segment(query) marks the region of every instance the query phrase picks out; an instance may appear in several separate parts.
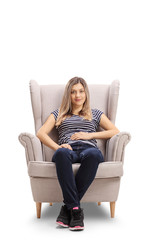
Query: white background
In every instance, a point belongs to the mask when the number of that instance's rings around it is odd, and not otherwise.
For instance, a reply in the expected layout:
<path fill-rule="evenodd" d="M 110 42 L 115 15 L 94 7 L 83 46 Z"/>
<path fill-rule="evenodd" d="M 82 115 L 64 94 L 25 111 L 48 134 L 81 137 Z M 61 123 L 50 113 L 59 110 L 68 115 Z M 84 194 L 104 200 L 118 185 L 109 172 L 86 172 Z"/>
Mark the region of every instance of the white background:
<path fill-rule="evenodd" d="M 17 239 L 54 239 L 55 237 L 69 239 L 81 239 L 88 236 L 97 240 L 98 233 L 102 233 L 103 239 L 135 239 L 146 238 L 159 239 L 159 221 L 160 209 L 159 184 L 160 150 L 159 137 L 159 124 L 160 118 L 159 111 L 160 49 L 160 10 L 159 1 L 147 1 L 138 0 L 130 1 L 84 0 L 78 1 L 74 0 L 42 1 L 31 0 L 25 1 L 12 1 L 2 0 L 0 4 L 0 95 L 1 127 L 0 138 L 1 144 L 0 203 L 1 233 L 6 240 L 13 236 Z M 55 204 L 51 207 L 43 203 L 41 220 L 36 218 L 35 204 L 32 198 L 24 151 L 18 140 L 18 135 L 22 132 L 29 132 L 34 134 L 34 127 L 29 90 L 29 82 L 32 78 L 40 84 L 65 83 L 74 76 L 81 76 L 89 83 L 110 83 L 117 78 L 121 83 L 116 123 L 120 131 L 129 131 L 133 138 L 126 148 L 124 170 L 124 175 L 121 182 L 119 197 L 116 206 L 115 219 L 110 219 L 109 203 L 103 203 L 99 208 L 95 203 L 83 204 L 85 219 L 85 230 L 76 234 L 66 229 L 58 229 L 55 223 L 61 204 Z"/>

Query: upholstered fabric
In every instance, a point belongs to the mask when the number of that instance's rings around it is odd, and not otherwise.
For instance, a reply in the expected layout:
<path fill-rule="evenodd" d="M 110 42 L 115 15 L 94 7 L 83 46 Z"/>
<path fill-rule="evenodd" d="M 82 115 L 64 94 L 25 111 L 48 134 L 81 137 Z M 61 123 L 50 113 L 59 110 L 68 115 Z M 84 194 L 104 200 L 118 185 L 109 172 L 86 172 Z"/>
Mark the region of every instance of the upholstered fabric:
<path fill-rule="evenodd" d="M 55 163 L 51 162 L 34 161 L 30 161 L 28 167 L 28 173 L 30 177 L 36 177 L 53 178 L 57 178 L 56 169 Z M 115 162 L 117 163 L 111 162 L 102 162 L 104 163 L 100 163 L 98 168 L 97 173 L 95 178 L 106 178 L 117 177 L 121 177 L 123 174 L 123 167 L 122 162 Z M 74 163 L 76 164 L 72 164 L 72 167 L 75 175 L 80 165 L 79 163 Z"/>
<path fill-rule="evenodd" d="M 120 181 L 121 177 L 114 177 L 116 178 L 99 179 L 95 179 L 90 186 L 84 196 L 81 200 L 83 202 L 100 202 L 98 201 L 105 202 L 112 202 L 117 201 L 119 191 Z M 57 178 L 48 178 L 30 177 L 30 179 L 32 190 L 33 198 L 35 202 L 62 202 L 63 200 L 62 192 Z"/>
<path fill-rule="evenodd" d="M 124 158 L 124 153 L 125 147 L 130 140 L 131 139 L 131 135 L 129 133 L 125 132 L 121 132 L 111 138 L 110 140 L 109 138 L 108 144 L 108 148 L 106 152 L 107 156 L 106 157 L 107 161 L 119 161 L 123 162 Z"/>
<path fill-rule="evenodd" d="M 40 141 L 36 136 L 29 133 L 21 133 L 19 136 L 19 140 L 23 146 L 24 146 L 25 150 L 27 164 L 28 166 L 29 161 L 43 161 L 42 150 L 41 143 Z"/>

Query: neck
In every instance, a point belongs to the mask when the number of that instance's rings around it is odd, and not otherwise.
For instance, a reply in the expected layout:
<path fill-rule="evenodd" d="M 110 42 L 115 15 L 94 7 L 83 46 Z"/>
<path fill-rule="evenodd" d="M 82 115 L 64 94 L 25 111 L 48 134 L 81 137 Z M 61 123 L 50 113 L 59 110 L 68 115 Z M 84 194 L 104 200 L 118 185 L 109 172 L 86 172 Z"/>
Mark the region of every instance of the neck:
<path fill-rule="evenodd" d="M 78 107 L 72 107 L 72 114 L 78 115 L 81 110 L 82 110 L 82 106 Z"/>

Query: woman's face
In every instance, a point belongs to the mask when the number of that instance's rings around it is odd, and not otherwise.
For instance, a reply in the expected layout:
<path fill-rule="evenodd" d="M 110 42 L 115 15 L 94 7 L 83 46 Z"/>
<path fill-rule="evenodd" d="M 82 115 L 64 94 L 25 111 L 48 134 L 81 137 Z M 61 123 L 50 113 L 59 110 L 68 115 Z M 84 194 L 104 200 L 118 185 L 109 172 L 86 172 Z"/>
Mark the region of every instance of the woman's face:
<path fill-rule="evenodd" d="M 86 96 L 84 88 L 82 84 L 80 83 L 76 83 L 78 84 L 73 85 L 71 91 L 71 101 L 73 105 L 78 106 L 83 106 L 84 103 L 86 99 Z"/>

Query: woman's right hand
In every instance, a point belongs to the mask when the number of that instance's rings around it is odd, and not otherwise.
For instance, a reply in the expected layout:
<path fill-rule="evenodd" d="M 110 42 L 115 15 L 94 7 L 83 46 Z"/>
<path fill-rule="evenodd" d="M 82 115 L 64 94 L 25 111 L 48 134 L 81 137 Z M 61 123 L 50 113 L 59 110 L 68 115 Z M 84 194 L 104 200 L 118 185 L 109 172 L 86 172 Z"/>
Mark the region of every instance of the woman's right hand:
<path fill-rule="evenodd" d="M 61 148 L 69 148 L 67 149 L 73 150 L 71 146 L 68 144 L 62 144 L 58 147 Z"/>

